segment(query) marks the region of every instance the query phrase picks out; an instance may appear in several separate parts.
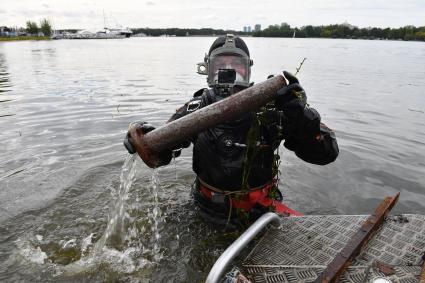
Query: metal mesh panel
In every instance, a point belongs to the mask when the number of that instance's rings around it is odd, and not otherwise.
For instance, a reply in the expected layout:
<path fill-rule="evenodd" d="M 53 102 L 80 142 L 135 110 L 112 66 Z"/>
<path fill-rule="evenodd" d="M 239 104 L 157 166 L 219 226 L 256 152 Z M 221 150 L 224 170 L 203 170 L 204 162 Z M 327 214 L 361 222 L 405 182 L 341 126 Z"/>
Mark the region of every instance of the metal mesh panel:
<path fill-rule="evenodd" d="M 249 268 L 244 268 L 242 272 L 247 278 L 253 282 L 275 282 L 273 283 L 282 282 L 314 282 L 316 279 L 325 268 L 305 267 L 290 267 L 267 267 L 267 271 L 265 267 Z M 387 276 L 376 269 L 365 267 L 367 266 L 361 266 L 357 267 L 349 267 L 346 273 L 340 278 L 340 282 L 357 282 L 355 283 L 370 282 L 373 278 L 384 277 L 388 279 L 392 282 L 418 282 L 418 277 L 421 271 L 421 267 L 417 266 L 409 267 L 398 266 L 394 268 L 396 273 L 393 275 Z"/>
<path fill-rule="evenodd" d="M 260 240 L 257 245 L 243 262 L 241 270 L 244 275 L 254 282 L 313 282 L 317 277 L 346 244 L 368 216 L 305 216 L 301 217 L 282 218 L 280 227 L 271 228 Z M 340 282 L 369 282 L 364 279 L 370 279 L 386 276 L 372 264 L 377 261 L 393 266 L 395 274 L 386 277 L 393 282 L 418 282 L 418 276 L 421 270 L 422 258 L 425 252 L 425 216 L 419 215 L 388 216 L 383 225 L 360 253 L 341 279 Z"/>

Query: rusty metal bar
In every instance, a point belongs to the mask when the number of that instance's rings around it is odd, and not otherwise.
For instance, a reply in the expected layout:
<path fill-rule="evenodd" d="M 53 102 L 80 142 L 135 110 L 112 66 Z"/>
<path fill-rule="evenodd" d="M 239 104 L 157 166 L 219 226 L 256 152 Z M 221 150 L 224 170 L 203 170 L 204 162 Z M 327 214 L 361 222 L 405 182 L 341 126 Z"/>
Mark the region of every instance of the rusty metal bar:
<path fill-rule="evenodd" d="M 369 240 L 381 225 L 390 211 L 396 203 L 399 197 L 400 193 L 398 193 L 392 197 L 387 197 L 380 204 L 372 215 L 367 218 L 360 228 L 341 251 L 337 255 L 333 260 L 315 281 L 316 283 L 321 282 L 321 283 L 330 282 L 337 282 L 340 277 L 360 252 L 363 246 L 365 246 Z"/>
<path fill-rule="evenodd" d="M 146 134 L 142 134 L 140 129 L 132 126 L 129 130 L 136 150 L 141 158 L 148 166 L 153 168 L 159 166 L 159 160 L 158 156 L 160 152 L 174 148 L 184 141 L 205 130 L 219 124 L 236 118 L 249 111 L 257 109 L 274 99 L 277 91 L 287 84 L 282 75 L 279 75 L 232 95 L 227 98 L 196 111 L 179 119 L 164 125 Z"/>

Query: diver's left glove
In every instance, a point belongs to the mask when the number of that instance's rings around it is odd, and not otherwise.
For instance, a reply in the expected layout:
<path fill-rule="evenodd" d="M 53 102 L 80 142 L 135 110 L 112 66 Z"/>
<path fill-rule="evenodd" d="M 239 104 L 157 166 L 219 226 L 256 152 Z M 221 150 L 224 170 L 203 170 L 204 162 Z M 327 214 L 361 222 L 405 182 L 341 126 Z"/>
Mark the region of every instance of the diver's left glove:
<path fill-rule="evenodd" d="M 319 113 L 314 109 L 308 106 L 306 93 L 295 76 L 288 72 L 284 71 L 283 74 L 288 82 L 287 86 L 282 88 L 277 91 L 276 106 L 278 109 L 282 111 L 286 118 L 286 122 L 285 129 L 287 137 L 292 137 L 299 140 L 302 139 L 307 140 L 316 138 L 320 133 L 320 123 L 321 119 Z"/>
<path fill-rule="evenodd" d="M 286 71 L 282 71 L 284 76 L 288 82 L 287 86 L 282 88 L 277 91 L 276 104 L 277 108 L 282 111 L 288 119 L 295 119 L 301 116 L 307 104 L 307 98 L 306 93 L 295 76 L 290 73 Z"/>
<path fill-rule="evenodd" d="M 124 146 L 130 154 L 134 154 L 136 151 L 134 146 L 133 141 L 129 132 L 128 131 L 123 142 Z M 155 129 L 152 125 L 147 122 L 134 122 L 129 125 L 134 126 L 135 126 L 141 129 L 142 133 L 145 134 Z"/>

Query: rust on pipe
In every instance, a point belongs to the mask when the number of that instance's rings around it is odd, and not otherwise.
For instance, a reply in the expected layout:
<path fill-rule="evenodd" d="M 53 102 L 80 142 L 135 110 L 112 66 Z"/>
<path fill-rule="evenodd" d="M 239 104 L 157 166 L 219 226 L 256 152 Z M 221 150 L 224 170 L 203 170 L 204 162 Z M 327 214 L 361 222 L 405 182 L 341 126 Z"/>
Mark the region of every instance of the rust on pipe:
<path fill-rule="evenodd" d="M 134 145 L 137 152 L 142 159 L 149 167 L 154 168 L 160 165 L 159 153 L 168 150 L 178 147 L 182 142 L 207 129 L 215 126 L 219 124 L 236 118 L 249 111 L 257 109 L 275 99 L 276 91 L 285 86 L 286 82 L 282 75 L 278 75 L 263 82 L 241 91 L 226 98 L 164 125 L 144 135 L 136 126 L 131 126 L 129 130 Z"/>
<path fill-rule="evenodd" d="M 394 206 L 397 203 L 400 193 L 398 193 L 392 197 L 387 197 L 382 201 L 373 214 L 368 217 L 357 232 L 354 235 L 342 250 L 336 256 L 316 280 L 315 283 L 334 282 L 338 282 L 338 280 L 360 252 L 363 246 L 367 244 L 369 240 L 378 229 L 384 221 L 389 212 Z"/>

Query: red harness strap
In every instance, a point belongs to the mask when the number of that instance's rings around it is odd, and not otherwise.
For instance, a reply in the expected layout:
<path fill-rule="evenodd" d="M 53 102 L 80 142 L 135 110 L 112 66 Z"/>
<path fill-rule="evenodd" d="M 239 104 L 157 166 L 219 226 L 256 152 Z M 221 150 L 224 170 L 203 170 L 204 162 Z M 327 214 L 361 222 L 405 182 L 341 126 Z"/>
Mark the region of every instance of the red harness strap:
<path fill-rule="evenodd" d="M 276 180 L 272 180 L 274 181 L 264 186 L 254 190 L 248 192 L 237 199 L 229 195 L 233 192 L 217 192 L 207 187 L 203 183 L 205 182 L 199 182 L 199 188 L 201 192 L 206 198 L 211 199 L 216 195 L 228 196 L 230 203 L 231 207 L 235 208 L 242 209 L 248 212 L 257 204 L 269 208 L 273 208 L 274 212 L 275 212 L 284 216 L 302 216 L 303 214 L 292 209 L 288 207 L 281 202 L 270 198 L 269 195 L 270 188 L 276 184 Z"/>

